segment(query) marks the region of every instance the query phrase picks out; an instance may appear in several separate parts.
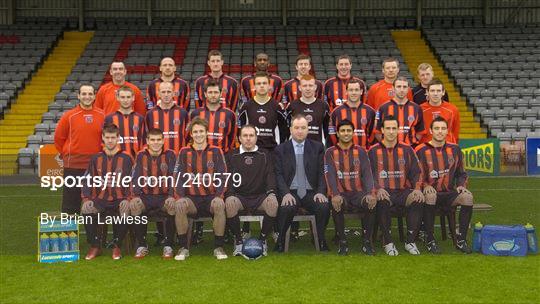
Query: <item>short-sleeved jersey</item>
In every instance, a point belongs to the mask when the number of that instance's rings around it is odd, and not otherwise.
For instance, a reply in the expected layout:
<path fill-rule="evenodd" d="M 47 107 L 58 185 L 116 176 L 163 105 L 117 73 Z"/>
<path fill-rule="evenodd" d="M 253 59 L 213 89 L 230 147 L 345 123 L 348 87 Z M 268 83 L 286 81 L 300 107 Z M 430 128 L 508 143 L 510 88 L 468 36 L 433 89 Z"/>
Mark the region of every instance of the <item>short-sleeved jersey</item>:
<path fill-rule="evenodd" d="M 208 122 L 208 144 L 221 148 L 224 153 L 226 153 L 230 150 L 234 149 L 237 130 L 237 119 L 235 113 L 229 109 L 222 106 L 215 111 L 211 111 L 207 107 L 194 109 L 191 113 L 191 119 L 198 116 Z"/>
<path fill-rule="evenodd" d="M 372 146 L 368 153 L 376 189 L 383 188 L 387 190 L 421 189 L 420 169 L 417 157 L 411 146 L 401 143 L 397 143 L 394 147 L 388 148 L 381 142 Z"/>
<path fill-rule="evenodd" d="M 416 134 L 424 135 L 426 131 L 424 126 L 423 113 L 420 106 L 408 100 L 405 104 L 399 105 L 395 100 L 390 100 L 379 108 L 376 119 L 377 119 L 377 132 L 381 132 L 382 123 L 387 116 L 393 116 L 397 118 L 398 122 L 398 141 L 414 146 L 419 143 Z"/>
<path fill-rule="evenodd" d="M 309 104 L 305 103 L 300 100 L 291 101 L 287 108 L 287 118 L 288 124 L 290 127 L 292 118 L 296 115 L 301 114 L 305 116 L 308 122 L 308 138 L 322 143 L 323 137 L 327 140 L 328 136 L 329 114 L 329 107 L 327 103 L 317 98 L 313 103 Z"/>
<path fill-rule="evenodd" d="M 194 97 L 195 107 L 198 108 L 206 106 L 206 98 L 204 94 L 206 85 L 210 79 L 214 79 L 218 84 L 221 90 L 221 102 L 223 106 L 228 108 L 235 112 L 236 112 L 238 104 L 239 94 L 239 89 L 237 81 L 229 75 L 223 74 L 218 78 L 214 78 L 208 74 L 198 78 L 195 83 L 195 93 Z M 187 110 L 189 113 L 189 108 Z"/>
<path fill-rule="evenodd" d="M 425 186 L 429 185 L 433 187 L 438 191 L 444 192 L 453 190 L 459 186 L 466 186 L 468 176 L 464 168 L 463 155 L 461 150 L 457 144 L 447 143 L 441 147 L 434 147 L 429 143 L 425 143 L 420 145 L 415 149 L 422 169 L 422 176 L 421 180 Z"/>
<path fill-rule="evenodd" d="M 257 145 L 262 148 L 271 151 L 276 147 L 278 143 L 276 140 L 276 127 L 278 127 L 279 135 L 279 143 L 283 142 L 289 137 L 286 118 L 286 114 L 279 104 L 272 99 L 261 105 L 252 99 L 245 103 L 244 103 L 239 111 L 239 128 L 247 124 L 253 124 L 257 129 Z"/>
<path fill-rule="evenodd" d="M 120 136 L 119 141 L 120 149 L 126 152 L 135 158 L 138 152 L 143 149 L 146 138 L 146 128 L 143 116 L 135 112 L 126 115 L 118 111 L 108 115 L 105 119 L 104 125 L 112 124 L 116 125 L 119 129 Z"/>
<path fill-rule="evenodd" d="M 330 144 L 332 145 L 336 145 L 338 141 L 337 134 L 337 126 L 345 119 L 349 120 L 353 123 L 354 127 L 353 143 L 368 149 L 374 138 L 375 118 L 376 114 L 374 109 L 362 102 L 358 107 L 351 107 L 349 103 L 346 102 L 335 109 L 330 116 L 329 132 Z"/>
<path fill-rule="evenodd" d="M 438 106 L 434 106 L 427 102 L 420 105 L 423 112 L 424 125 L 426 129 L 430 128 L 432 121 L 437 117 L 443 117 L 447 121 L 448 129 L 448 134 L 446 140 L 448 142 L 454 143 L 458 143 L 459 139 L 460 123 L 460 116 L 459 109 L 454 105 L 448 102 L 443 102 Z M 431 132 L 426 132 L 421 139 L 421 143 L 429 142 L 432 138 Z"/>
<path fill-rule="evenodd" d="M 190 105 L 190 89 L 189 84 L 178 76 L 174 76 L 176 77 L 172 80 L 173 88 L 173 98 L 176 104 L 181 107 L 185 109 L 189 109 Z M 149 110 L 156 106 L 158 101 L 162 98 L 159 95 L 159 87 L 163 80 L 162 78 L 157 78 L 150 82 L 147 88 L 146 105 L 147 109 Z"/>
<path fill-rule="evenodd" d="M 164 137 L 164 149 L 166 150 L 170 149 L 177 153 L 182 147 L 186 146 L 187 142 L 187 125 L 189 121 L 188 113 L 182 108 L 176 105 L 169 109 L 163 109 L 159 106 L 155 107 L 147 113 L 146 122 L 147 129 L 158 128 L 163 131 Z"/>
<path fill-rule="evenodd" d="M 299 99 L 302 95 L 299 89 L 300 85 L 300 80 L 296 77 L 289 80 L 284 84 L 284 92 L 282 100 L 282 103 L 285 105 L 294 100 Z M 316 79 L 316 85 L 317 87 L 315 95 L 316 99 L 323 99 L 323 94 L 324 88 L 322 82 Z"/>
<path fill-rule="evenodd" d="M 381 105 L 394 98 L 395 94 L 393 88 L 393 84 L 389 83 L 382 79 L 376 83 L 371 86 L 368 92 L 367 100 L 367 104 L 376 110 L 378 110 Z M 411 88 L 407 95 L 408 100 L 412 100 L 413 96 Z"/>

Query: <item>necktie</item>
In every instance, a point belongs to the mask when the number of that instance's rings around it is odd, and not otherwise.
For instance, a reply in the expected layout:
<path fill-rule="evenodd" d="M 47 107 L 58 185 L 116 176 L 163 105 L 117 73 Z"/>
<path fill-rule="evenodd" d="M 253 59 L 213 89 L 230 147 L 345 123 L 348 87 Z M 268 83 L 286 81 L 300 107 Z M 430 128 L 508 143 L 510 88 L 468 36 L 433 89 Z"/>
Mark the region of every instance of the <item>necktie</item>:
<path fill-rule="evenodd" d="M 302 198 L 307 194 L 306 178 L 304 164 L 303 158 L 303 154 L 296 154 L 296 168 L 297 180 L 298 184 L 297 193 L 300 198 Z M 300 151 L 303 145 L 297 144 L 297 147 Z"/>

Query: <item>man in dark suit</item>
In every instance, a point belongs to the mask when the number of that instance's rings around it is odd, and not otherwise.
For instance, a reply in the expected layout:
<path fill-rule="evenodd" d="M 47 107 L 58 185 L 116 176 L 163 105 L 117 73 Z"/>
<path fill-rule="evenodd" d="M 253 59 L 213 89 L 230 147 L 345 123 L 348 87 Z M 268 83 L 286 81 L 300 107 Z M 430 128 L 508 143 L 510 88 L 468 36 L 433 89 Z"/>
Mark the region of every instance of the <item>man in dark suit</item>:
<path fill-rule="evenodd" d="M 330 212 L 330 206 L 326 195 L 326 187 L 323 169 L 324 148 L 321 143 L 308 139 L 308 122 L 304 115 L 299 114 L 292 118 L 290 130 L 293 138 L 276 147 L 274 151 L 275 155 L 275 168 L 280 204 L 278 218 L 279 237 L 274 251 L 283 252 L 284 248 L 285 235 L 291 223 L 299 208 L 303 208 L 316 216 L 317 228 L 321 251 L 329 251 L 325 238 L 325 232 Z"/>

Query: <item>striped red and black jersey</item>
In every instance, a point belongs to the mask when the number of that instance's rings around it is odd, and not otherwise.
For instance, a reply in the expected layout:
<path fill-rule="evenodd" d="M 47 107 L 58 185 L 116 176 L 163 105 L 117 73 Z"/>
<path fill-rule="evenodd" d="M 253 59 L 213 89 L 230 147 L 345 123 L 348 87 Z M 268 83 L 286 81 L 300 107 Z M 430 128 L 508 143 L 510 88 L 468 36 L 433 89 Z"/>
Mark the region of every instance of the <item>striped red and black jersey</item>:
<path fill-rule="evenodd" d="M 296 77 L 289 80 L 284 84 L 284 93 L 282 98 L 282 102 L 284 105 L 295 100 L 299 99 L 302 95 L 299 89 L 300 84 L 300 80 Z M 316 85 L 317 87 L 315 95 L 316 98 L 323 100 L 323 90 L 324 90 L 322 82 L 316 79 Z"/>
<path fill-rule="evenodd" d="M 329 131 L 330 145 L 336 145 L 338 141 L 337 134 L 337 127 L 342 121 L 346 119 L 351 121 L 355 127 L 353 138 L 353 143 L 356 145 L 360 145 L 367 150 L 374 139 L 374 130 L 376 113 L 374 109 L 368 105 L 362 102 L 358 107 L 351 107 L 349 103 L 347 101 L 333 110 L 330 116 Z"/>
<path fill-rule="evenodd" d="M 305 103 L 300 100 L 295 100 L 290 103 L 287 108 L 287 121 L 289 126 L 291 125 L 291 121 L 293 116 L 300 114 L 304 115 L 308 122 L 308 138 L 322 143 L 323 137 L 326 141 L 328 137 L 329 115 L 329 107 L 327 103 L 317 98 L 313 103 L 309 104 Z"/>
<path fill-rule="evenodd" d="M 178 154 L 175 169 L 175 173 L 178 179 L 177 183 L 176 192 L 177 197 L 185 197 L 186 195 L 195 196 L 202 196 L 211 195 L 218 196 L 223 198 L 226 188 L 225 184 L 227 177 L 223 173 L 227 173 L 227 169 L 223 153 L 220 148 L 208 144 L 204 150 L 196 150 L 190 145 L 181 149 Z"/>
<path fill-rule="evenodd" d="M 189 120 L 187 111 L 175 105 L 169 109 L 163 109 L 159 106 L 156 107 L 149 111 L 146 116 L 146 125 L 147 129 L 158 128 L 163 131 L 164 137 L 164 149 L 166 150 L 170 149 L 177 153 L 183 147 L 187 145 L 187 130 L 186 130 Z"/>
<path fill-rule="evenodd" d="M 126 152 L 135 158 L 138 152 L 144 148 L 146 137 L 146 128 L 143 116 L 135 112 L 131 112 L 130 114 L 126 115 L 118 111 L 108 115 L 105 119 L 104 125 L 112 124 L 116 125 L 119 129 L 120 136 L 119 141 L 119 145 L 121 150 Z"/>
<path fill-rule="evenodd" d="M 381 142 L 372 146 L 368 153 L 376 189 L 383 188 L 387 190 L 421 189 L 421 182 L 420 177 L 421 173 L 417 157 L 411 146 L 401 143 L 397 143 L 393 148 L 388 148 Z"/>
<path fill-rule="evenodd" d="M 395 100 L 391 100 L 381 105 L 377 113 L 377 127 L 376 132 L 381 132 L 382 123 L 386 117 L 391 115 L 397 118 L 398 122 L 398 141 L 414 146 L 419 143 L 417 136 L 417 134 L 422 135 L 426 133 L 423 116 L 423 112 L 420 106 L 413 102 L 408 100 L 405 104 L 399 105 Z"/>
<path fill-rule="evenodd" d="M 125 187 L 122 182 L 126 176 L 132 176 L 133 161 L 132 157 L 127 153 L 119 150 L 115 155 L 109 156 L 103 151 L 93 155 L 90 162 L 85 175 L 90 177 L 89 182 L 84 182 L 81 194 L 83 200 L 91 200 L 98 199 L 112 202 L 113 201 L 129 199 L 131 195 L 131 191 L 130 187 Z"/>
<path fill-rule="evenodd" d="M 150 195 L 163 195 L 174 196 L 174 180 L 175 182 L 174 169 L 176 160 L 176 156 L 173 150 L 164 150 L 157 156 L 152 156 L 147 148 L 138 153 L 132 175 L 132 182 L 133 196 L 138 198 L 141 194 Z M 152 183 L 152 179 L 147 179 L 152 176 L 157 182 L 157 186 L 151 187 L 147 185 Z"/>
<path fill-rule="evenodd" d="M 210 79 L 214 79 L 218 83 L 221 90 L 221 102 L 223 106 L 228 108 L 235 112 L 236 112 L 238 104 L 239 94 L 239 89 L 237 81 L 229 75 L 223 74 L 218 78 L 214 78 L 210 75 L 205 75 L 198 78 L 195 83 L 195 93 L 194 97 L 195 107 L 198 108 L 206 106 L 206 98 L 204 94 L 205 90 L 205 86 Z M 187 108 L 187 109 L 189 113 L 189 108 Z"/>
<path fill-rule="evenodd" d="M 367 152 L 360 145 L 353 145 L 347 149 L 343 149 L 338 145 L 328 148 L 325 154 L 324 167 L 325 177 L 329 196 L 341 195 L 345 192 L 374 192 L 374 183 L 369 160 Z"/>
<path fill-rule="evenodd" d="M 286 118 L 286 113 L 279 104 L 272 99 L 271 99 L 264 104 L 260 104 L 253 100 L 250 100 L 243 104 L 239 112 L 238 121 L 239 119 L 238 127 L 240 128 L 246 124 L 250 124 L 256 127 L 258 132 L 257 137 L 257 145 L 261 148 L 271 151 L 276 147 L 278 143 L 276 139 L 276 135 L 279 135 L 279 142 L 281 143 L 288 139 L 289 135 Z M 278 127 L 279 134 L 276 134 L 276 127 Z"/>
<path fill-rule="evenodd" d="M 283 91 L 283 82 L 282 78 L 275 74 L 269 74 L 270 78 L 270 85 L 271 89 L 268 94 L 270 96 L 275 100 L 278 101 L 282 99 Z M 255 88 L 254 75 L 250 75 L 242 78 L 241 83 L 242 93 L 244 98 L 244 102 L 248 100 L 253 99 L 256 94 Z"/>
<path fill-rule="evenodd" d="M 346 87 L 350 80 L 354 79 L 362 81 L 359 77 L 353 76 L 346 78 L 340 78 L 339 76 L 335 76 L 325 81 L 324 86 L 324 96 L 325 100 L 329 105 L 331 112 L 337 107 L 343 104 L 347 100 L 348 96 Z M 367 98 L 367 92 L 364 92 L 364 103 Z"/>
<path fill-rule="evenodd" d="M 416 148 L 416 153 L 418 157 L 422 171 L 422 181 L 424 186 L 429 185 L 433 186 L 436 190 L 444 192 L 452 190 L 459 186 L 466 186 L 468 175 L 464 168 L 463 155 L 461 150 L 458 145 L 451 143 L 446 143 L 441 147 L 435 147 L 428 143 L 423 143 Z"/>
<path fill-rule="evenodd" d="M 178 76 L 174 76 L 176 77 L 172 80 L 173 88 L 173 98 L 176 104 L 181 107 L 185 109 L 189 109 L 190 103 L 190 88 L 188 82 L 182 79 Z M 163 78 L 158 78 L 151 81 L 147 88 L 146 105 L 148 110 L 154 108 L 157 104 L 157 103 L 161 98 L 159 95 L 159 85 L 163 82 Z"/>
<path fill-rule="evenodd" d="M 208 122 L 208 144 L 219 147 L 225 153 L 235 148 L 235 141 L 237 132 L 236 119 L 236 114 L 229 109 L 221 106 L 216 111 L 212 111 L 205 107 L 194 109 L 191 113 L 191 119 L 198 116 L 202 118 Z"/>

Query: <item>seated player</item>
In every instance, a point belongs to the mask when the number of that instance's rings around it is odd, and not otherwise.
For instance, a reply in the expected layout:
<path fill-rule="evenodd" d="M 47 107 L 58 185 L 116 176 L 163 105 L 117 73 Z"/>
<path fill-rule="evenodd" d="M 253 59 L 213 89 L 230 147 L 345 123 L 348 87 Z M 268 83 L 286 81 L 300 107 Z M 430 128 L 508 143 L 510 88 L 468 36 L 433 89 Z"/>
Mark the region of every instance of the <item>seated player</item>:
<path fill-rule="evenodd" d="M 471 250 L 466 241 L 467 234 L 472 214 L 473 204 L 473 194 L 466 188 L 467 178 L 467 174 L 464 168 L 463 159 L 463 155 L 458 145 L 446 141 L 448 130 L 448 123 L 441 117 L 437 117 L 432 122 L 430 126 L 430 132 L 432 135 L 432 140 L 417 147 L 416 152 L 423 172 L 422 177 L 426 202 L 424 209 L 424 224 L 426 232 L 426 239 L 428 251 L 435 254 L 441 253 L 434 237 L 435 208 L 437 204 L 442 208 L 447 210 L 454 206 L 460 205 L 459 222 L 459 229 L 457 233 L 457 237 L 456 248 L 462 252 L 469 254 Z"/>
<path fill-rule="evenodd" d="M 332 211 L 339 243 L 338 255 L 347 255 L 348 251 L 348 246 L 345 234 L 345 225 L 344 214 L 345 210 L 351 210 L 353 206 L 362 210 L 364 214 L 362 221 L 363 234 L 362 251 L 368 255 L 373 255 L 374 251 L 371 241 L 376 214 L 375 215 L 376 200 L 372 174 L 368 156 L 366 151 L 358 145 L 353 144 L 354 124 L 350 121 L 345 119 L 341 121 L 337 127 L 337 134 L 339 141 L 336 146 L 331 147 L 326 151 L 325 156 L 324 168 L 327 186 L 333 209 Z"/>
<path fill-rule="evenodd" d="M 129 201 L 130 191 L 129 187 L 124 187 L 111 182 L 113 177 L 120 178 L 119 173 L 125 176 L 131 174 L 133 163 L 131 156 L 125 152 L 121 151 L 118 145 L 119 135 L 118 127 L 114 125 L 106 125 L 102 131 L 102 138 L 104 145 L 103 150 L 92 157 L 85 175 L 92 181 L 99 178 L 107 187 L 93 187 L 85 182 L 82 191 L 83 205 L 82 203 L 81 213 L 85 218 L 85 228 L 88 242 L 91 246 L 85 258 L 90 261 L 101 254 L 101 236 L 98 232 L 98 215 L 102 218 L 109 215 L 118 216 L 129 216 Z M 115 261 L 122 257 L 120 246 L 127 232 L 128 227 L 126 223 L 121 221 L 116 221 L 113 225 L 113 243 L 112 257 Z"/>
<path fill-rule="evenodd" d="M 162 256 L 165 260 L 173 257 L 173 247 L 175 233 L 174 224 L 175 205 L 174 192 L 174 169 L 176 158 L 173 150 L 163 150 L 164 142 L 163 132 L 159 129 L 153 128 L 148 131 L 147 138 L 147 148 L 138 153 L 135 164 L 132 177 L 133 197 L 130 203 L 131 215 L 136 216 L 154 211 L 162 211 L 166 213 L 167 217 L 165 223 L 165 232 L 163 242 L 163 252 Z M 146 241 L 147 229 L 147 223 L 134 224 L 134 231 L 137 244 L 137 248 L 135 258 L 142 259 L 148 254 L 148 246 Z M 152 185 L 154 180 L 158 182 L 157 186 Z"/>
<path fill-rule="evenodd" d="M 201 217 L 212 217 L 215 239 L 214 256 L 219 260 L 228 258 L 223 248 L 224 242 L 224 233 L 226 221 L 225 206 L 223 199 L 225 188 L 225 178 L 226 166 L 223 153 L 219 148 L 209 145 L 207 141 L 208 122 L 199 117 L 195 117 L 187 128 L 193 143 L 181 149 L 178 155 L 175 172 L 178 179 L 176 188 L 177 208 L 175 214 L 176 227 L 179 237 L 180 249 L 174 259 L 179 260 L 185 260 L 189 255 L 187 243 L 188 216 Z"/>
<path fill-rule="evenodd" d="M 241 182 L 239 186 L 229 185 L 227 190 L 225 203 L 228 224 L 235 237 L 235 247 L 233 255 L 241 255 L 243 242 L 240 227 L 240 222 L 238 212 L 241 210 L 246 210 L 251 212 L 258 211 L 264 212 L 263 223 L 259 239 L 263 241 L 263 255 L 267 255 L 267 247 L 266 238 L 271 232 L 277 214 L 278 204 L 276 196 L 276 186 L 274 170 L 271 155 L 266 151 L 258 148 L 256 144 L 257 140 L 257 133 L 254 125 L 245 125 L 240 130 L 240 135 L 239 139 L 241 144 L 239 148 L 233 150 L 226 155 L 226 160 L 228 172 L 232 174 L 238 174 L 241 178 Z"/>
<path fill-rule="evenodd" d="M 390 209 L 392 205 L 406 211 L 407 232 L 405 248 L 410 254 L 416 255 L 420 254 L 415 242 L 420 227 L 423 210 L 424 196 L 421 190 L 420 169 L 416 155 L 410 145 L 398 142 L 398 120 L 393 116 L 386 116 L 381 125 L 383 140 L 371 147 L 368 153 L 377 192 L 377 211 L 378 221 L 383 233 L 383 244 L 386 253 L 391 256 L 397 256 L 398 252 L 393 242 L 391 234 L 391 218 Z"/>

